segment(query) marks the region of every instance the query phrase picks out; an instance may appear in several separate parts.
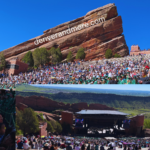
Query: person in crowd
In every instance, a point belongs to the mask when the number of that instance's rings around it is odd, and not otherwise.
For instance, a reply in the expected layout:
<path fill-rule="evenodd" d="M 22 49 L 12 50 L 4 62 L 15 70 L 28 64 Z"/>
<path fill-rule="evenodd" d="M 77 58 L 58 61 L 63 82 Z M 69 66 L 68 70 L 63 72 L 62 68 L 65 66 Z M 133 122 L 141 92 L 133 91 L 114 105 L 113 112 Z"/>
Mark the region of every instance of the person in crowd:
<path fill-rule="evenodd" d="M 38 149 L 39 147 L 38 143 L 36 141 L 35 143 L 35 149 Z"/>
<path fill-rule="evenodd" d="M 23 149 L 23 142 L 24 141 L 20 140 L 18 142 L 18 149 Z"/>
<path fill-rule="evenodd" d="M 40 141 L 39 144 L 40 149 L 42 149 L 43 145 L 42 146 L 42 141 Z"/>
<path fill-rule="evenodd" d="M 90 150 L 90 143 L 88 143 L 87 150 Z"/>
<path fill-rule="evenodd" d="M 79 143 L 77 143 L 75 147 L 75 150 L 80 150 Z"/>
<path fill-rule="evenodd" d="M 34 145 L 33 146 L 32 138 L 30 138 L 29 144 L 32 149 L 33 149 Z"/>
<path fill-rule="evenodd" d="M 51 150 L 55 150 L 53 141 L 51 146 L 50 149 Z"/>
<path fill-rule="evenodd" d="M 72 147 L 70 146 L 71 142 L 69 141 L 67 146 L 66 149 L 67 150 L 72 150 Z"/>
<path fill-rule="evenodd" d="M 97 142 L 95 145 L 95 150 L 96 150 L 100 149 L 97 147 L 99 147 Z"/>
<path fill-rule="evenodd" d="M 85 150 L 86 148 L 84 143 L 83 142 L 81 149 L 81 150 Z"/>
<path fill-rule="evenodd" d="M 47 143 L 45 143 L 44 148 L 44 150 L 49 150 L 49 144 Z"/>
<path fill-rule="evenodd" d="M 31 148 L 26 139 L 23 144 L 23 149 L 25 150 L 29 150 Z"/>
<path fill-rule="evenodd" d="M 100 146 L 100 150 L 105 150 L 103 144 Z"/>
<path fill-rule="evenodd" d="M 94 143 L 92 141 L 91 146 L 91 150 L 94 150 Z"/>

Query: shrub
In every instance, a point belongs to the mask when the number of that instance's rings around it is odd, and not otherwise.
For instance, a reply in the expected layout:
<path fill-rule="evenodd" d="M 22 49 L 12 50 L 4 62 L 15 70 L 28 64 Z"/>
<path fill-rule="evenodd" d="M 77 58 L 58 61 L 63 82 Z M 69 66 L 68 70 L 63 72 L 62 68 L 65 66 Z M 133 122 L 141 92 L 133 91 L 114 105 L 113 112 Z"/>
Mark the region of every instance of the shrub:
<path fill-rule="evenodd" d="M 61 62 L 62 58 L 62 54 L 60 48 L 56 48 L 52 47 L 49 52 L 51 56 L 52 59 L 51 60 L 52 63 L 55 64 Z"/>
<path fill-rule="evenodd" d="M 54 129 L 50 121 L 47 121 L 47 131 L 53 133 L 54 131 Z"/>
<path fill-rule="evenodd" d="M 0 71 L 4 70 L 6 66 L 6 62 L 3 52 L 1 52 L 0 55 Z"/>
<path fill-rule="evenodd" d="M 62 131 L 62 127 L 60 123 L 58 121 L 56 124 L 56 131 L 59 133 L 63 132 Z"/>
<path fill-rule="evenodd" d="M 60 123 L 56 121 L 52 121 L 52 119 L 50 122 L 53 128 L 53 132 L 61 133 L 62 131 L 62 127 Z"/>
<path fill-rule="evenodd" d="M 37 117 L 35 112 L 31 108 L 27 108 L 25 109 L 23 110 L 25 111 L 17 111 L 16 120 L 17 125 L 16 127 L 18 132 L 19 132 L 18 134 L 20 134 L 20 131 L 21 131 L 25 134 L 35 133 L 39 132 L 39 124 L 38 117 Z"/>
<path fill-rule="evenodd" d="M 73 61 L 73 56 L 72 51 L 70 51 L 67 56 L 67 60 L 68 62 Z"/>
<path fill-rule="evenodd" d="M 34 66 L 38 66 L 43 65 L 49 62 L 49 54 L 46 48 L 42 47 L 44 48 L 36 48 L 33 53 L 34 65 Z"/>
<path fill-rule="evenodd" d="M 21 60 L 24 62 L 28 64 L 29 64 L 30 67 L 34 66 L 34 62 L 32 52 L 30 51 L 28 51 L 25 55 L 23 59 Z"/>
<path fill-rule="evenodd" d="M 114 56 L 116 58 L 120 58 L 121 56 L 120 55 L 116 53 Z"/>
<path fill-rule="evenodd" d="M 85 55 L 84 48 L 80 48 L 77 53 L 76 58 L 76 59 L 80 59 L 80 60 L 85 58 Z"/>
<path fill-rule="evenodd" d="M 112 50 L 111 49 L 107 49 L 105 53 L 105 58 L 108 58 L 106 59 L 112 58 Z"/>

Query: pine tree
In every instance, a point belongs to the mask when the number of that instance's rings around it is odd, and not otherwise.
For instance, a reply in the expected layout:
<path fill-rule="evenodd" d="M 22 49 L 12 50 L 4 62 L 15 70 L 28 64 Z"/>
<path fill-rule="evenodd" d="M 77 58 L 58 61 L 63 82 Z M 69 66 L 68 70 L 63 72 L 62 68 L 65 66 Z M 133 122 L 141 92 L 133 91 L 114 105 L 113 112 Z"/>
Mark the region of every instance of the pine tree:
<path fill-rule="evenodd" d="M 0 54 L 0 71 L 5 70 L 6 65 L 6 61 L 3 53 L 2 51 Z"/>
<path fill-rule="evenodd" d="M 80 59 L 80 60 L 85 58 L 85 55 L 84 48 L 80 48 L 77 53 L 76 58 L 76 59 Z"/>
<path fill-rule="evenodd" d="M 49 53 L 46 48 L 42 47 L 44 48 L 36 48 L 33 53 L 34 65 L 34 66 L 38 66 L 43 65 L 49 62 L 50 61 L 49 57 Z"/>
<path fill-rule="evenodd" d="M 32 52 L 30 51 L 28 51 L 25 55 L 23 59 L 21 60 L 24 62 L 28 64 L 29 64 L 30 67 L 33 67 L 34 66 L 34 62 Z"/>
<path fill-rule="evenodd" d="M 112 58 L 112 50 L 111 49 L 107 49 L 105 53 L 105 58 L 108 58 L 106 59 Z"/>
<path fill-rule="evenodd" d="M 70 51 L 67 56 L 67 61 L 69 62 L 73 61 L 73 56 L 72 51 Z"/>

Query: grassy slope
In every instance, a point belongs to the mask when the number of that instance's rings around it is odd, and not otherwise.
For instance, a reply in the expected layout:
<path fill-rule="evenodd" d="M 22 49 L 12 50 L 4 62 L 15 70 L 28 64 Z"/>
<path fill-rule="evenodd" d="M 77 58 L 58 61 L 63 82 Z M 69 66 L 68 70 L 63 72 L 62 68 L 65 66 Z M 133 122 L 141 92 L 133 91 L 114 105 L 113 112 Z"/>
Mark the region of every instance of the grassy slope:
<path fill-rule="evenodd" d="M 140 110 L 142 109 L 123 109 L 117 108 L 119 111 L 130 114 L 129 118 L 130 116 L 134 116 L 140 114 L 144 114 L 145 118 L 146 118 L 150 119 L 150 110 L 144 109 Z"/>

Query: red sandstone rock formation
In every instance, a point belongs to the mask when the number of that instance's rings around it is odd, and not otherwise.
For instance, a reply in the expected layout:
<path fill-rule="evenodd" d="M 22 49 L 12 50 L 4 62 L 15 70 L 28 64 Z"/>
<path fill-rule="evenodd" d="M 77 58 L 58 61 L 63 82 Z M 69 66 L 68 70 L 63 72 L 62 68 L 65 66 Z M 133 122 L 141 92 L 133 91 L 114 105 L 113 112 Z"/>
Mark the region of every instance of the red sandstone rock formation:
<path fill-rule="evenodd" d="M 71 105 L 71 108 L 77 111 L 79 111 L 83 109 L 88 109 L 88 107 L 87 103 L 81 102 L 83 103 L 76 103 Z"/>
<path fill-rule="evenodd" d="M 99 104 L 90 104 L 89 107 L 89 109 L 94 110 L 92 109 L 99 110 L 99 109 L 102 110 L 116 110 L 113 108 L 109 107 L 105 105 Z"/>
<path fill-rule="evenodd" d="M 61 116 L 54 114 L 41 111 L 35 111 L 35 112 L 39 113 L 37 114 L 42 113 L 44 116 L 45 114 L 46 120 L 50 121 L 54 121 L 57 120 L 58 122 Z"/>
<path fill-rule="evenodd" d="M 17 106 L 17 110 L 22 110 L 22 111 L 26 108 L 28 108 L 28 106 L 22 103 L 17 103 L 16 108 Z"/>
<path fill-rule="evenodd" d="M 16 106 L 18 103 L 22 103 L 25 104 L 34 109 L 39 110 L 47 110 L 52 111 L 58 109 L 65 109 L 63 110 L 70 108 L 70 104 L 66 104 L 59 102 L 54 101 L 50 99 L 40 96 L 34 96 L 26 97 L 16 96 Z"/>
<path fill-rule="evenodd" d="M 113 53 L 117 53 L 121 55 L 121 56 L 125 56 L 129 54 L 129 51 L 127 46 L 123 35 L 122 20 L 120 16 L 118 16 L 117 9 L 115 5 L 116 4 L 109 4 L 102 7 L 96 9 L 89 12 L 84 16 L 79 18 L 72 21 L 67 22 L 50 29 L 44 31 L 43 35 L 36 37 L 25 42 L 10 48 L 4 50 L 4 54 L 6 58 L 10 58 L 17 57 L 20 59 L 22 59 L 26 52 L 30 50 L 33 51 L 38 47 L 45 47 L 49 50 L 51 47 L 55 46 L 59 47 L 62 51 L 63 57 L 63 59 L 65 59 L 69 51 L 72 51 L 74 56 L 76 55 L 77 51 L 80 47 L 84 47 L 85 48 L 86 56 L 85 60 L 89 60 L 90 59 L 94 60 L 104 58 L 105 51 L 109 48 L 112 49 Z M 100 23 L 96 25 L 92 26 L 89 27 L 62 37 L 55 39 L 54 40 L 37 45 L 33 44 L 36 39 L 40 39 L 48 36 L 65 30 L 69 28 L 74 27 L 80 24 L 85 23 L 89 23 L 89 22 L 103 17 L 105 18 L 105 22 Z M 73 48 L 68 48 L 71 47 Z"/>
<path fill-rule="evenodd" d="M 50 113 L 43 112 L 37 111 L 35 112 L 42 113 L 44 116 L 45 114 L 46 120 L 51 121 L 59 121 L 59 120 L 61 116 Z"/>
<path fill-rule="evenodd" d="M 36 110 L 48 111 L 52 111 L 57 109 L 68 110 L 74 112 L 75 112 L 79 111 L 83 109 L 100 110 L 116 110 L 113 108 L 109 107 L 105 105 L 99 104 L 90 104 L 88 107 L 87 103 L 80 103 L 70 104 L 66 104 L 59 102 L 54 101 L 50 99 L 40 96 L 34 96 L 26 97 L 16 96 L 16 106 L 19 106 L 20 104 L 21 103 L 27 105 L 27 106 L 32 108 Z M 50 116 L 50 114 L 46 114 L 45 112 L 45 115 L 49 115 L 49 117 L 57 119 L 55 118 L 57 118 L 57 114 L 56 116 L 54 115 Z"/>

